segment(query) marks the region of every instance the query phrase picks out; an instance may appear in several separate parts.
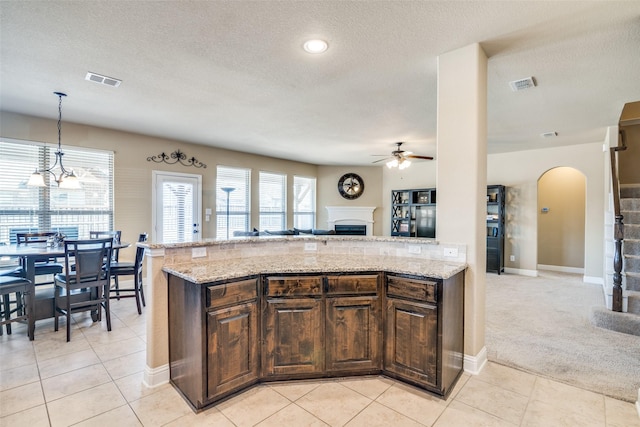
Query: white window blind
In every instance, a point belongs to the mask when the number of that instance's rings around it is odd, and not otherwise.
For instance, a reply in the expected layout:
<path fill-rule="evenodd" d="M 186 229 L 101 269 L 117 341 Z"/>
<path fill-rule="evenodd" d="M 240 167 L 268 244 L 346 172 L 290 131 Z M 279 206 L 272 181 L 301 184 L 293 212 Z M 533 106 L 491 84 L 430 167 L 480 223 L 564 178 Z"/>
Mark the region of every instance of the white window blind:
<path fill-rule="evenodd" d="M 216 215 L 217 219 L 216 228 L 216 234 L 217 238 L 226 238 L 228 229 L 229 237 L 233 236 L 233 231 L 248 231 L 250 216 L 250 170 L 246 169 L 223 166 L 217 166 L 216 194 Z M 221 188 L 231 188 L 234 190 L 228 193 L 229 209 L 227 212 L 227 193 Z M 229 227 L 227 229 L 227 214 Z"/>
<path fill-rule="evenodd" d="M 192 185 L 179 182 L 172 182 L 164 181 L 162 185 L 163 209 L 162 224 L 163 242 L 191 242 L 194 238 L 193 228 L 192 224 L 194 200 L 194 189 Z"/>
<path fill-rule="evenodd" d="M 81 185 L 81 189 L 60 189 L 50 173 L 42 172 L 47 188 L 30 187 L 26 185 L 30 175 L 37 169 L 42 171 L 54 163 L 57 145 L 2 139 L 0 143 L 0 242 L 8 242 L 15 239 L 15 234 L 18 229 L 37 231 L 60 231 L 72 238 L 89 238 L 89 230 L 113 230 L 113 152 L 75 147 L 62 147 L 64 167 L 68 170 L 73 170 Z M 59 167 L 53 171 L 59 173 Z"/>
<path fill-rule="evenodd" d="M 270 230 L 272 231 L 283 230 L 286 228 L 286 175 L 282 174 L 265 172 L 260 172 L 259 177 L 259 194 L 260 222 L 259 231 Z"/>
<path fill-rule="evenodd" d="M 316 208 L 316 178 L 308 177 L 294 176 L 294 188 L 293 215 L 294 227 L 300 229 L 310 229 L 315 228 Z"/>

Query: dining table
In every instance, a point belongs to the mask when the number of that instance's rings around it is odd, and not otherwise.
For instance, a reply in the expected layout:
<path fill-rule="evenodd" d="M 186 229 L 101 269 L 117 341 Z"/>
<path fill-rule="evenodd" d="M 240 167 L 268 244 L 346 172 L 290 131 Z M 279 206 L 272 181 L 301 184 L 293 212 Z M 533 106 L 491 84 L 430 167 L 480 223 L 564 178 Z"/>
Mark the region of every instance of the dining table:
<path fill-rule="evenodd" d="M 30 337 L 32 336 L 35 329 L 35 321 L 55 317 L 55 312 L 53 298 L 53 291 L 37 295 L 36 288 L 38 285 L 35 280 L 35 268 L 36 260 L 44 258 L 63 258 L 65 255 L 65 249 L 64 244 L 52 245 L 45 242 L 40 243 L 0 245 L 0 257 L 7 257 L 18 258 L 24 270 L 24 275 L 30 282 L 26 303 L 30 314 L 28 325 Z M 121 249 L 129 247 L 131 243 L 125 242 L 114 242 L 113 249 Z"/>

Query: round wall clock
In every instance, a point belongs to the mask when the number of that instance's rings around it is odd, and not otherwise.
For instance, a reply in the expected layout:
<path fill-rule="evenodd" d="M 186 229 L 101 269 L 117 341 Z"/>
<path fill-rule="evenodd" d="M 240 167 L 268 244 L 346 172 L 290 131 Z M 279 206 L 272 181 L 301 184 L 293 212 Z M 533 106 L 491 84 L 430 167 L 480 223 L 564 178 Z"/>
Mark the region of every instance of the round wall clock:
<path fill-rule="evenodd" d="M 358 175 L 354 173 L 346 173 L 339 179 L 338 184 L 338 190 L 340 194 L 343 198 L 351 200 L 357 198 L 361 196 L 364 190 L 364 182 L 362 178 Z"/>

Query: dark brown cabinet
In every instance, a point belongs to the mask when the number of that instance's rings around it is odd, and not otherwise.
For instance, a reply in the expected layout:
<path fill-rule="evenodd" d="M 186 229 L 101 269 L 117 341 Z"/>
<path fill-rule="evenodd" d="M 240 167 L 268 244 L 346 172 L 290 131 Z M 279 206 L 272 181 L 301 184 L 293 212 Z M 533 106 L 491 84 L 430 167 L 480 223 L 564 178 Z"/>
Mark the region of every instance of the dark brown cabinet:
<path fill-rule="evenodd" d="M 264 324 L 263 377 L 269 377 L 281 376 L 289 378 L 297 376 L 321 373 L 324 367 L 323 348 L 324 337 L 323 336 L 321 299 L 308 298 L 274 299 L 268 298 L 265 303 Z"/>
<path fill-rule="evenodd" d="M 377 272 L 336 274 L 292 274 L 257 276 L 205 284 L 196 284 L 169 274 L 169 352 L 171 381 L 195 409 L 200 409 L 260 381 L 268 381 L 370 374 L 386 374 L 446 397 L 462 370 L 463 346 L 463 271 L 445 280 Z"/>
<path fill-rule="evenodd" d="M 263 338 L 262 375 L 267 378 L 272 377 L 294 378 L 323 372 L 324 367 L 323 346 L 324 342 L 322 300 L 322 284 L 323 280 L 321 276 L 270 276 L 264 278 L 263 319 Z"/>
<path fill-rule="evenodd" d="M 411 276 L 388 274 L 386 282 L 386 308 L 384 370 L 388 375 L 433 391 L 447 397 L 463 368 L 463 279 L 461 273 L 447 280 L 434 280 Z"/>
<path fill-rule="evenodd" d="M 212 399 L 256 381 L 258 377 L 258 307 L 256 301 L 236 306 L 212 311 L 207 313 L 208 333 L 207 371 L 208 377 L 208 398 Z"/>
<path fill-rule="evenodd" d="M 381 371 L 382 361 L 382 347 L 380 302 L 379 291 L 380 276 L 376 274 L 369 275 L 350 275 L 330 276 L 326 277 L 326 357 L 326 371 L 333 373 L 375 373 Z"/>
<path fill-rule="evenodd" d="M 254 277 L 233 281 L 200 285 L 169 275 L 169 351 L 171 380 L 181 391 L 193 407 L 201 408 L 207 404 L 246 387 L 258 381 L 259 367 L 258 278 Z"/>

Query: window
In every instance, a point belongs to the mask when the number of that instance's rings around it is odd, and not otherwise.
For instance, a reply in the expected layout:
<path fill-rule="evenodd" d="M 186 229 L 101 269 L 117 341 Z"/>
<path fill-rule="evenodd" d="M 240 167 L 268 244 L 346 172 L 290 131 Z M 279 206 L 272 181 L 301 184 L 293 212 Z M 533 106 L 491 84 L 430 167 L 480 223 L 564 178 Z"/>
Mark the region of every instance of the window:
<path fill-rule="evenodd" d="M 43 173 L 47 187 L 28 187 L 26 184 L 31 174 L 37 168 L 42 171 L 54 163 L 57 145 L 1 139 L 0 144 L 0 242 L 9 242 L 15 238 L 16 229 L 23 229 L 35 231 L 59 231 L 77 238 L 89 238 L 89 230 L 113 230 L 113 152 L 75 147 L 62 147 L 64 154 L 63 161 L 66 169 L 74 171 L 81 184 L 81 189 L 60 189 L 49 173 Z"/>
<path fill-rule="evenodd" d="M 250 219 L 250 170 L 246 169 L 221 166 L 217 166 L 216 195 L 216 215 L 217 219 L 216 228 L 216 236 L 219 238 L 224 238 L 232 236 L 234 231 L 248 231 Z M 223 188 L 233 189 L 227 193 Z M 227 217 L 229 226 L 227 229 Z"/>
<path fill-rule="evenodd" d="M 316 188 L 316 179 L 307 177 L 294 176 L 294 190 L 293 213 L 294 227 L 300 229 L 308 229 L 315 228 L 316 202 L 316 198 L 315 194 Z"/>
<path fill-rule="evenodd" d="M 284 230 L 286 227 L 286 175 L 282 174 L 264 172 L 260 172 L 259 176 L 260 220 L 259 230 Z"/>

